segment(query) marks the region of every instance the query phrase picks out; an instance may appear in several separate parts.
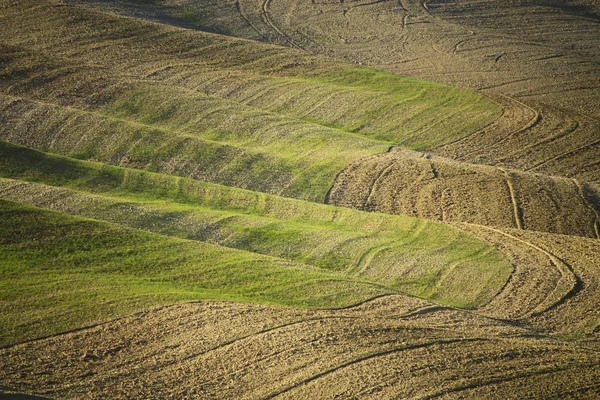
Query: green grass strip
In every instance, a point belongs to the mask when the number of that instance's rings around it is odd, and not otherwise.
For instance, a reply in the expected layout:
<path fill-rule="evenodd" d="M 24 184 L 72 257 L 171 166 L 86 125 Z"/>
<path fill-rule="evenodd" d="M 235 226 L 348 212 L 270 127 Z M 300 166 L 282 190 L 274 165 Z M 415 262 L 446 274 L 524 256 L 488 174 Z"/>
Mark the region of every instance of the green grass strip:
<path fill-rule="evenodd" d="M 113 224 L 81 218 L 7 201 L 0 199 L 0 347 L 45 336 L 165 304 L 204 299 L 227 300 L 301 307 L 336 307 L 350 305 L 368 298 L 393 291 L 371 283 L 275 258 L 194 241 L 183 240 L 127 228 Z"/>

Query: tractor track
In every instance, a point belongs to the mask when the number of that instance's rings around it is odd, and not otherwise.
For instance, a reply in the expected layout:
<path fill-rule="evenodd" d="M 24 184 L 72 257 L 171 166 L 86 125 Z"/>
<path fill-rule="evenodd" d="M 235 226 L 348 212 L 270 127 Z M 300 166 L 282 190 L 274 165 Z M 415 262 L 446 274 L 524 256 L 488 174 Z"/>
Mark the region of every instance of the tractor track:
<path fill-rule="evenodd" d="M 581 183 L 578 180 L 574 179 L 572 180 L 579 196 L 587 208 L 594 213 L 595 217 L 593 224 L 594 231 L 597 239 L 600 239 L 600 230 L 599 226 L 600 220 L 600 213 L 591 203 L 587 197 L 584 189 Z"/>
<path fill-rule="evenodd" d="M 376 193 L 377 186 L 379 181 L 384 178 L 389 171 L 393 168 L 395 163 L 391 160 L 384 168 L 380 170 L 378 174 L 374 180 L 368 192 L 368 195 L 365 201 L 363 206 L 363 210 L 371 210 L 371 204 L 373 197 Z"/>
<path fill-rule="evenodd" d="M 261 5 L 262 11 L 263 19 L 266 25 L 267 25 L 284 39 L 286 43 L 295 48 L 303 51 L 307 51 L 297 44 L 288 36 L 275 25 L 271 18 L 269 11 L 270 5 L 272 0 L 263 0 L 262 7 Z"/>
<path fill-rule="evenodd" d="M 395 243 L 397 241 L 390 241 L 392 242 L 385 243 L 375 247 L 371 248 L 362 255 L 351 273 L 354 276 L 361 276 L 369 267 L 371 263 L 378 253 L 384 250 L 389 249 L 391 244 Z"/>
<path fill-rule="evenodd" d="M 541 371 L 523 372 L 509 376 L 489 379 L 485 380 L 482 382 L 474 382 L 469 384 L 461 385 L 452 388 L 441 390 L 432 394 L 419 398 L 420 400 L 433 399 L 438 398 L 455 393 L 460 393 L 469 390 L 476 389 L 488 386 L 510 382 L 525 378 L 544 376 L 544 375 L 553 374 L 557 372 L 568 371 L 571 366 L 566 366 L 562 367 L 554 367 L 545 369 Z M 588 364 L 587 367 L 595 367 L 599 365 L 599 363 L 595 363 L 591 364 Z"/>
<path fill-rule="evenodd" d="M 563 23 L 573 35 L 566 39 L 590 36 L 590 45 L 566 41 L 560 46 L 550 44 L 553 38 L 548 36 L 546 43 L 535 33 L 531 39 L 517 29 L 513 38 L 509 33 L 515 26 L 499 26 L 496 31 L 486 25 L 501 13 L 484 11 L 473 14 L 483 22 L 475 37 L 470 20 L 461 24 L 459 13 L 452 17 L 452 7 L 485 7 L 485 2 L 432 2 L 428 0 L 398 1 L 397 15 L 378 14 L 379 6 L 385 11 L 392 0 L 373 0 L 359 4 L 341 0 L 336 10 L 338 19 L 327 25 L 332 38 L 337 38 L 335 29 L 339 21 L 350 21 L 347 12 L 360 7 L 365 11 L 365 21 L 371 11 L 384 27 L 387 17 L 395 30 L 401 27 L 403 36 L 393 35 L 393 31 L 380 30 L 384 35 L 392 32 L 389 44 L 366 25 L 349 42 L 330 41 L 340 46 L 328 50 L 339 57 L 374 65 L 378 60 L 393 72 L 410 72 L 415 77 L 437 76 L 439 83 L 463 85 L 469 88 L 479 88 L 492 102 L 502 107 L 501 115 L 484 127 L 429 150 L 434 155 L 453 159 L 455 169 L 446 170 L 444 162 L 422 153 L 422 173 L 412 175 L 419 184 L 434 176 L 425 186 L 393 179 L 398 159 L 410 167 L 418 163 L 399 158 L 372 163 L 372 155 L 355 162 L 353 171 L 348 166 L 338 172 L 325 197 L 328 204 L 336 194 L 352 193 L 343 178 L 358 182 L 356 209 L 378 211 L 387 190 L 397 190 L 392 195 L 409 197 L 416 214 L 427 211 L 422 205 L 428 195 L 440 201 L 441 221 L 459 226 L 462 221 L 453 219 L 464 205 L 453 203 L 461 194 L 460 187 L 444 187 L 428 192 L 422 187 L 439 185 L 458 176 L 451 173 L 482 163 L 499 172 L 502 198 L 497 201 L 506 204 L 506 220 L 517 229 L 502 226 L 502 223 L 477 225 L 497 247 L 518 255 L 513 259 L 527 261 L 517 265 L 508 279 L 491 300 L 472 312 L 391 293 L 379 295 L 346 307 L 327 310 L 287 310 L 285 307 L 263 306 L 270 311 L 254 316 L 255 305 L 228 305 L 233 312 L 214 310 L 212 318 L 196 320 L 196 325 L 181 329 L 185 352 L 171 351 L 159 334 L 154 339 L 163 352 L 172 358 L 160 364 L 152 352 L 143 352 L 154 348 L 146 343 L 130 341 L 132 360 L 137 363 L 128 375 L 112 375 L 112 382 L 109 379 L 111 371 L 123 372 L 127 364 L 119 364 L 121 354 L 109 353 L 101 362 L 85 359 L 89 349 L 101 352 L 102 344 L 115 349 L 115 338 L 110 336 L 118 330 L 113 325 L 123 322 L 122 332 L 130 328 L 125 322 L 132 315 L 0 348 L 3 357 L 25 363 L 22 372 L 0 359 L 1 390 L 15 387 L 13 383 L 28 385 L 31 390 L 64 390 L 56 396 L 84 397 L 83 389 L 103 387 L 109 392 L 117 389 L 122 381 L 133 379 L 137 372 L 150 374 L 132 385 L 131 390 L 153 390 L 152 384 L 160 387 L 162 381 L 168 390 L 179 390 L 179 385 L 192 390 L 199 387 L 208 391 L 200 395 L 230 397 L 228 398 L 263 397 L 265 400 L 308 391 L 316 385 L 338 383 L 347 378 L 349 388 L 353 382 L 348 371 L 356 367 L 358 375 L 367 362 L 376 361 L 379 367 L 390 369 L 389 375 L 380 374 L 388 380 L 365 380 L 361 394 L 378 395 L 375 391 L 390 388 L 390 391 L 403 389 L 394 383 L 410 384 L 414 398 L 466 397 L 493 392 L 504 385 L 510 390 L 521 380 L 525 383 L 540 381 L 545 391 L 556 375 L 568 372 L 562 380 L 572 380 L 574 395 L 598 390 L 593 376 L 586 381 L 586 375 L 598 370 L 597 338 L 585 334 L 592 322 L 598 321 L 596 253 L 594 253 L 600 234 L 600 212 L 594 204 L 593 188 L 577 178 L 582 170 L 577 162 L 586 156 L 592 178 L 599 164 L 591 162 L 600 140 L 593 140 L 597 119 L 593 107 L 569 105 L 579 92 L 594 92 L 598 85 L 583 85 L 586 74 L 594 74 L 598 63 L 590 52 L 594 43 L 593 31 L 573 29 L 577 18 L 552 18 Z M 290 14 L 280 11 L 286 7 L 271 0 L 259 0 L 251 11 L 239 0 L 230 3 L 247 26 L 266 42 L 273 41 L 307 52 L 328 49 L 309 34 L 290 23 Z M 527 229 L 536 229 L 532 202 L 521 171 L 543 170 L 546 174 L 535 174 L 539 184 L 538 198 L 548 198 L 546 211 L 538 220 L 552 220 L 547 234 Z M 594 235 L 596 239 L 574 238 L 573 232 L 550 236 L 566 222 L 556 220 L 570 214 L 560 207 L 569 207 L 567 194 L 575 205 L 566 211 L 585 210 L 586 233 L 592 213 L 595 218 L 588 236 Z M 357 276 L 367 272 L 375 258 L 397 241 L 379 243 L 362 252 L 350 270 Z M 539 79 L 531 78 L 531 70 L 521 73 L 511 63 L 519 62 L 519 56 L 538 61 L 541 75 L 549 71 L 549 79 L 556 79 L 556 86 L 540 83 Z M 414 378 L 425 370 L 432 377 L 452 368 L 446 357 L 460 367 L 442 384 L 426 386 Z M 59 145 L 58 138 L 77 125 L 82 114 L 65 116 L 62 127 L 47 139 L 50 150 Z M 162 324 L 159 318 L 153 321 L 153 328 L 167 334 L 192 321 L 198 309 L 181 321 Z M 285 104 L 285 85 L 263 89 L 246 100 L 274 97 Z M 59 79 L 70 72 L 68 69 L 54 69 L 47 77 L 35 73 L 22 81 L 22 87 L 35 87 L 37 81 L 49 77 Z M 320 101 L 302 108 L 305 116 L 327 106 L 340 92 L 325 95 Z M 456 377 L 465 363 L 476 372 L 478 356 L 483 367 L 481 374 L 462 379 Z M 235 319 L 241 328 L 216 334 L 208 328 Z M 566 191 L 548 192 L 558 180 L 546 184 L 549 174 L 565 177 Z M 255 134 L 293 128 L 292 121 L 269 125 Z M 51 375 L 64 373 L 76 381 L 67 382 L 61 389 L 50 380 L 58 379 Z M 403 373 L 398 364 L 382 361 L 385 357 L 399 355 L 408 365 Z M 133 154 L 141 138 L 122 148 L 122 157 Z M 30 369 L 23 360 L 31 359 L 30 366 L 40 366 L 38 378 L 26 376 Z M 146 79 L 159 75 L 173 66 L 158 66 L 146 75 Z M 335 250 L 351 246 L 368 235 L 344 240 Z M 527 350 L 549 353 L 548 357 L 518 359 L 527 356 Z M 178 306 L 167 306 L 133 315 L 153 315 L 162 310 L 175 310 Z M 232 221 L 235 215 L 216 220 L 210 225 L 213 229 Z M 440 31 L 447 29 L 445 37 L 427 36 L 429 26 Z M 81 334 L 85 340 L 98 335 L 78 349 L 73 338 Z M 555 123 L 557 116 L 573 117 L 573 123 Z M 84 147 L 87 137 L 81 135 L 72 148 Z M 156 146 L 156 150 L 168 150 L 170 142 L 166 140 Z M 485 181 L 462 177 L 465 186 Z M 181 379 L 186 372 L 201 378 L 196 381 Z M 572 246 L 556 249 L 555 244 L 572 241 Z M 512 303 L 506 302 L 501 296 L 519 295 Z M 412 350 L 422 358 L 414 362 L 408 355 Z M 523 394 L 518 392 L 498 391 L 498 396 Z M 501 309 L 506 303 L 513 304 L 515 312 Z M 33 109 L 23 119 L 40 117 Z M 320 11 L 321 4 L 312 0 L 312 9 Z M 589 116 L 594 123 L 587 123 L 577 116 Z M 581 17 L 581 22 L 596 23 L 598 20 Z M 519 287 L 526 278 L 536 283 Z M 284 339 L 279 342 L 269 336 L 275 333 Z M 235 393 L 232 381 L 243 388 Z M 450 9 L 447 25 L 444 6 Z M 491 70 L 478 69 L 479 61 Z M 474 350 L 467 349 L 466 343 L 475 343 Z M 436 359 L 438 350 L 449 352 Z M 494 318 L 493 316 L 511 315 L 510 319 Z M 393 207 L 402 208 L 395 196 Z M 89 370 L 76 369 L 85 362 Z M 478 186 L 472 193 L 486 193 Z M 505 362 L 508 368 L 492 368 Z M 565 94 L 563 103 L 553 101 Z M 7 194 L 0 186 L 0 198 Z M 297 18 L 299 24 L 311 19 Z M 436 129 L 444 129 L 444 124 L 434 125 Z M 151 394 L 164 397 L 165 391 Z M 362 171 L 369 179 L 360 180 Z M 206 54 L 211 46 L 201 47 Z M 406 186 L 410 193 L 399 192 Z M 112 398 L 100 392 L 98 397 Z M 421 60 L 416 65 L 407 60 Z M 141 359 L 149 364 L 142 368 Z M 525 14 L 524 21 L 534 17 Z M 183 75 L 172 76 L 172 82 Z M 136 397 L 149 397 L 147 392 Z M 161 368 L 169 373 L 161 376 Z M 210 369 L 211 364 L 223 367 Z M 338 8 L 344 7 L 343 17 Z M 216 84 L 221 77 L 212 78 Z M 460 260 L 449 267 L 456 267 Z"/>
<path fill-rule="evenodd" d="M 509 173 L 504 168 L 497 168 L 502 171 L 506 178 L 505 180 L 513 208 L 513 212 L 515 221 L 516 228 L 520 230 L 524 229 L 523 217 L 523 213 L 518 201 L 513 183 Z"/>
<path fill-rule="evenodd" d="M 597 147 L 600 143 L 600 139 L 579 147 L 575 149 L 569 150 L 559 154 L 540 162 L 536 163 L 523 169 L 526 171 L 534 171 L 543 167 L 550 163 L 579 153 L 585 150 L 589 150 Z"/>
<path fill-rule="evenodd" d="M 373 353 L 345 363 L 318 374 L 314 375 L 284 389 L 271 394 L 263 398 L 263 400 L 268 400 L 273 399 L 279 396 L 292 391 L 297 388 L 317 380 L 341 370 L 366 361 L 396 353 L 429 347 L 437 345 L 446 345 L 465 342 L 487 341 L 488 339 L 481 338 L 470 338 L 468 339 L 438 340 L 426 343 L 407 346 L 379 352 Z"/>
<path fill-rule="evenodd" d="M 264 41 L 268 41 L 268 39 L 251 21 L 246 15 L 243 11 L 241 7 L 240 0 L 236 0 L 235 2 L 235 6 L 240 16 L 248 26 L 258 34 Z"/>
<path fill-rule="evenodd" d="M 505 237 L 523 244 L 531 248 L 540 253 L 544 254 L 559 273 L 561 277 L 552 292 L 548 293 L 542 301 L 522 319 L 541 315 L 563 303 L 570 298 L 575 296 L 583 290 L 583 281 L 575 273 L 571 267 L 564 261 L 553 254 L 534 244 L 524 239 L 519 238 L 502 230 L 486 226 L 480 226 L 481 229 L 492 231 Z M 564 286 L 569 289 L 561 289 L 560 286 Z"/>

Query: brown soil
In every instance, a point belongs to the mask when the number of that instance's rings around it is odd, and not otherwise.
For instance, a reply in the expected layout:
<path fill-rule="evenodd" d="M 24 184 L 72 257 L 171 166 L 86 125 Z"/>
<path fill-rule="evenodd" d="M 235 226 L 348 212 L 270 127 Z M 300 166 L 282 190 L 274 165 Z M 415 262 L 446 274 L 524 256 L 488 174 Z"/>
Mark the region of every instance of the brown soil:
<path fill-rule="evenodd" d="M 588 184 L 599 180 L 600 114 L 595 105 L 600 103 L 600 72 L 597 55 L 600 38 L 598 5 L 590 0 L 559 2 L 550 0 L 509 2 L 488 0 L 478 2 L 433 0 L 424 2 L 415 0 L 387 1 L 227 0 L 216 4 L 191 0 L 164 0 L 157 3 L 160 7 L 141 7 L 139 3 L 90 0 L 77 0 L 77 3 L 137 16 L 157 19 L 154 14 L 162 10 L 165 24 L 173 10 L 186 9 L 232 21 L 228 28 L 228 34 L 280 44 L 438 82 L 465 87 L 482 93 L 503 108 L 503 114 L 494 122 L 468 136 L 434 148 L 430 153 L 465 164 L 454 164 L 452 175 L 463 173 L 473 174 L 473 181 L 466 182 L 457 176 L 403 187 L 398 180 L 408 181 L 405 163 L 396 161 L 392 167 L 383 160 L 396 155 L 377 156 L 355 162 L 342 173 L 331 191 L 339 196 L 330 196 L 334 202 L 375 211 L 408 213 L 432 218 L 594 237 L 598 237 L 597 211 L 599 206 Z M 196 21 L 200 29 L 213 29 L 210 22 Z M 352 170 L 352 189 L 346 188 L 348 172 Z M 509 170 L 481 168 L 472 164 L 485 164 Z M 489 206 L 483 192 L 493 198 Z M 553 176 L 566 177 L 574 181 L 557 179 Z M 372 198 L 367 206 L 365 196 Z M 545 175 L 522 174 L 518 171 Z M 426 160 L 418 163 L 426 168 Z"/>
<path fill-rule="evenodd" d="M 415 299 L 390 295 L 350 309 L 325 311 L 306 311 L 264 306 L 209 302 L 170 307 L 133 316 L 87 329 L 2 350 L 2 358 L 12 360 L 1 368 L 6 386 L 67 399 L 91 396 L 95 398 L 333 398 L 337 397 L 388 398 L 519 398 L 549 394 L 563 398 L 589 396 L 598 391 L 600 357 L 596 350 L 577 343 L 559 342 L 513 324 L 478 316 L 470 312 L 440 307 Z"/>
<path fill-rule="evenodd" d="M 499 247 L 514 265 L 514 274 L 492 301 L 477 310 L 460 310 L 405 296 L 384 296 L 347 309 L 311 311 L 261 305 L 205 302 L 167 307 L 0 350 L 0 391 L 61 398 L 406 398 L 537 399 L 600 398 L 600 261 L 598 243 L 600 200 L 599 125 L 600 77 L 598 58 L 600 7 L 591 0 L 542 1 L 346 0 L 248 0 L 211 2 L 179 1 L 162 3 L 196 8 L 230 22 L 227 33 L 272 42 L 479 91 L 503 107 L 502 117 L 465 138 L 437 147 L 429 154 L 397 149 L 353 162 L 339 174 L 327 200 L 332 203 L 372 211 L 417 215 L 450 223 Z M 194 76 L 195 66 L 168 69 L 169 59 L 162 66 L 151 64 L 160 79 L 210 91 L 211 85 Z M 163 22 L 173 22 L 171 14 L 138 3 L 79 0 L 126 13 L 137 12 Z M 73 102 L 81 85 L 59 93 L 49 83 L 38 97 Z M 37 83 L 33 77 L 10 89 L 30 96 Z M 234 97 L 240 88 L 230 87 L 224 91 Z M 28 132 L 25 122 L 15 135 Z M 137 55 L 151 58 L 148 48 Z M 297 54 L 298 62 L 312 63 Z M 225 79 L 216 72 L 211 79 Z"/>
<path fill-rule="evenodd" d="M 169 398 L 332 398 L 336 397 L 399 398 L 593 398 L 599 395 L 600 359 L 598 348 L 600 317 L 599 295 L 600 261 L 597 257 L 597 240 L 461 224 L 461 228 L 502 248 L 515 265 L 515 272 L 498 296 L 479 310 L 469 311 L 440 306 L 420 299 L 397 295 L 381 297 L 350 308 L 335 310 L 304 310 L 258 305 L 206 302 L 167 307 L 68 333 L 6 348 L 0 351 L 0 377 L 6 389 L 56 398 Z"/>
<path fill-rule="evenodd" d="M 448 222 L 464 222 L 501 228 L 513 228 L 598 238 L 598 214 L 600 207 L 596 200 L 599 196 L 593 186 L 575 180 L 494 167 L 457 162 L 449 159 L 417 152 L 394 148 L 390 152 L 354 162 L 339 174 L 328 198 L 329 204 L 392 214 L 406 214 Z"/>

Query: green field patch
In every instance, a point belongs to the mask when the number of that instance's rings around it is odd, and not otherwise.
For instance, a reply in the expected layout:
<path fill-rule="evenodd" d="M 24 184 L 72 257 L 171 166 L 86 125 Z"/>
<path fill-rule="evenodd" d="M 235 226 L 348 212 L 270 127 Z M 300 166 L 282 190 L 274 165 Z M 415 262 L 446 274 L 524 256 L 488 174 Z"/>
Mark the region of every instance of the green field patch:
<path fill-rule="evenodd" d="M 0 176 L 11 179 L 0 180 L 0 190 L 4 198 L 86 217 L 109 221 L 135 228 L 176 237 L 206 242 L 281 258 L 371 281 L 414 295 L 462 307 L 474 307 L 490 300 L 510 275 L 512 268 L 496 249 L 447 225 L 406 216 L 395 216 L 364 212 L 279 197 L 203 182 L 71 159 L 0 142 Z M 421 281 L 437 270 L 443 276 L 433 283 Z M 469 286 L 468 290 L 457 284 L 462 278 Z M 406 285 L 407 280 L 418 283 Z"/>
<path fill-rule="evenodd" d="M 209 299 L 255 302 L 301 307 L 335 307 L 348 305 L 374 296 L 394 291 L 370 283 L 283 260 L 205 243 L 178 239 L 44 210 L 0 199 L 0 321 L 0 346 L 48 335 L 165 304 L 192 300 Z"/>
<path fill-rule="evenodd" d="M 367 67 L 354 67 L 320 74 L 312 78 L 317 82 L 321 82 L 354 92 L 375 93 L 388 100 L 384 103 L 372 103 L 351 114 L 355 118 L 340 118 L 335 126 L 347 131 L 360 133 L 375 139 L 384 140 L 415 150 L 427 150 L 468 135 L 501 115 L 502 109 L 484 97 L 464 89 L 424 81 Z M 320 117 L 318 121 L 329 122 L 326 118 Z"/>

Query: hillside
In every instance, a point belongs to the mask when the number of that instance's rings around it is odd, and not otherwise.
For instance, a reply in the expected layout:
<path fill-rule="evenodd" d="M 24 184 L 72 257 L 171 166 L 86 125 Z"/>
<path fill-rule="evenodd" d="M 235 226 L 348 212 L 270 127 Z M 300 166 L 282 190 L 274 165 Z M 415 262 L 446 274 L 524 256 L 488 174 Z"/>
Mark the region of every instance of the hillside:
<path fill-rule="evenodd" d="M 174 397 L 179 398 L 331 398 L 335 397 L 388 398 L 463 398 L 516 399 L 526 397 L 539 398 L 592 398 L 596 395 L 600 360 L 597 350 L 537 337 L 526 329 L 400 296 L 382 298 L 347 310 L 315 311 L 284 309 L 265 306 L 210 302 L 172 307 L 135 315 L 90 329 L 5 350 L 4 354 L 30 370 L 38 379 L 21 378 L 21 387 L 36 391 L 54 385 L 52 391 L 63 398 L 92 397 L 126 398 L 135 393 L 148 398 Z M 20 371 L 9 367 L 5 374 L 16 380 Z M 71 381 L 71 376 L 79 376 L 75 383 L 53 385 L 52 379 L 62 382 Z M 53 355 L 58 353 L 64 355 L 57 361 Z"/>
<path fill-rule="evenodd" d="M 440 191 L 453 190 L 452 183 L 435 181 L 440 190 L 426 199 L 427 206 L 397 206 L 400 212 L 439 220 L 449 205 L 455 209 L 449 212 L 450 220 L 597 237 L 599 201 L 591 184 L 597 181 L 596 144 L 600 125 L 591 106 L 599 101 L 595 80 L 599 75 L 593 60 L 593 43 L 599 42 L 594 14 L 583 3 L 561 8 L 556 4 L 480 2 L 472 9 L 470 4 L 438 2 L 364 2 L 241 1 L 207 2 L 159 0 L 148 2 L 78 0 L 73 2 L 110 11 L 280 44 L 379 68 L 475 90 L 487 97 L 488 112 L 496 112 L 486 122 L 453 101 L 442 103 L 450 108 L 447 114 L 437 105 L 415 114 L 403 107 L 385 106 L 373 111 L 353 93 L 351 101 L 325 102 L 313 110 L 326 125 L 369 134 L 390 144 L 421 151 L 459 162 L 453 164 L 458 171 L 481 176 L 481 164 L 499 167 L 491 179 L 460 180 L 459 200 L 442 198 Z M 381 186 L 398 194 L 396 178 L 391 178 L 389 185 L 369 185 L 379 173 L 404 175 L 404 162 L 373 164 L 382 157 L 363 154 L 335 170 L 352 171 L 355 186 L 340 204 L 365 204 L 355 194 L 372 193 L 373 198 L 380 197 L 379 204 L 390 204 L 389 193 L 379 192 Z M 363 122 L 341 122 L 338 117 L 324 115 L 324 109 L 340 114 L 347 104 L 354 104 L 352 115 L 362 116 Z M 499 200 L 489 210 L 471 202 L 481 192 L 499 193 Z M 395 75 L 379 72 L 369 77 L 388 91 L 394 91 Z M 512 175 L 527 172 L 518 182 L 513 194 L 508 193 L 504 170 L 510 170 Z M 457 126 L 470 132 L 439 140 L 440 132 L 455 132 Z M 333 81 L 356 79 L 356 73 L 344 73 L 342 78 L 338 75 Z M 391 207 L 372 204 L 369 209 L 389 213 Z M 520 23 L 521 10 L 527 10 L 528 24 Z M 560 24 L 567 24 L 560 35 L 551 35 Z M 278 89 L 272 88 L 266 94 L 278 99 Z M 486 23 L 473 27 L 478 18 L 485 18 Z M 561 89 L 545 88 L 549 81 Z M 457 118 L 480 123 L 470 125 Z M 408 94 L 404 85 L 397 91 Z M 297 193 L 277 192 L 296 197 Z M 397 156 L 385 155 L 389 162 Z M 410 192 L 409 199 L 420 196 Z M 303 199 L 322 201 L 317 197 L 307 198 Z M 218 18 L 201 18 L 204 14 Z M 217 21 L 230 21 L 226 26 Z M 438 100 L 447 96 L 440 92 Z"/>
<path fill-rule="evenodd" d="M 397 148 L 390 152 L 365 158 L 346 167 L 338 176 L 328 198 L 328 203 L 364 210 L 396 214 L 413 215 L 435 220 L 451 222 L 464 222 L 501 228 L 513 228 L 598 238 L 600 233 L 600 194 L 594 185 L 568 178 L 550 176 L 492 166 L 468 164 L 444 158 Z"/>
<path fill-rule="evenodd" d="M 39 270 L 34 276 L 19 277 L 18 270 L 42 266 L 57 257 L 68 272 L 70 263 L 95 266 L 102 273 L 106 264 L 113 266 L 124 263 L 116 272 L 129 272 L 129 265 L 146 274 L 151 282 L 155 273 L 169 285 L 169 296 L 159 296 L 161 290 L 143 285 L 140 293 L 128 293 L 127 298 L 132 304 L 126 311 L 150 304 L 167 304 L 173 301 L 210 298 L 256 301 L 310 307 L 349 305 L 373 294 L 401 292 L 471 309 L 487 302 L 502 288 L 513 268 L 494 248 L 451 227 L 411 217 L 391 217 L 260 194 L 213 184 L 59 157 L 0 142 L 0 198 L 53 210 L 60 214 L 24 207 L 22 212 L 9 208 L 2 212 L 13 216 L 2 221 L 5 283 L 13 288 L 1 310 L 9 321 L 16 302 L 31 299 L 36 313 L 41 313 L 43 308 L 70 307 L 83 301 L 68 299 L 88 284 L 84 273 L 64 288 L 59 282 L 65 278 L 63 272 Z M 21 341 L 47 331 L 56 332 L 66 325 L 50 315 L 37 318 L 35 326 L 29 326 L 21 312 L 18 317 L 26 333 L 12 332 L 11 323 L 4 326 L 4 345 Z M 32 278 L 64 290 L 66 299 L 49 304 L 35 298 L 42 293 L 25 291 Z M 81 320 L 80 312 L 61 310 L 70 326 L 84 325 L 91 317 Z M 59 238 L 72 223 L 70 242 L 50 241 L 39 250 L 35 243 L 46 238 Z M 99 319 L 123 315 L 124 310 L 108 308 L 94 311 Z M 282 294 L 280 286 L 301 287 L 298 299 Z M 109 222 L 88 227 L 82 220 L 71 215 Z M 239 272 L 248 268 L 259 261 L 265 264 L 255 274 Z M 211 266 L 219 271 L 217 277 L 206 276 L 201 270 Z M 80 236 L 108 238 L 89 243 L 75 240 Z M 120 261 L 120 257 L 132 253 L 131 260 Z M 150 300 L 144 300 L 148 293 L 156 293 Z M 119 301 L 109 293 L 110 303 Z M 142 234 L 139 230 L 166 236 Z M 467 293 L 461 288 L 467 285 L 472 289 Z M 127 234 L 133 237 L 118 244 Z M 173 246 L 185 246 L 173 253 Z M 172 275 L 164 275 L 162 269 L 168 269 Z M 237 274 L 244 277 L 240 282 L 234 278 Z M 153 265 L 159 261 L 167 266 Z"/>
<path fill-rule="evenodd" d="M 344 398 L 591 399 L 600 397 L 600 177 L 598 168 L 600 8 L 591 0 L 448 1 L 292 0 L 0 0 L 0 398 L 65 399 L 93 398 L 204 399 Z"/>
<path fill-rule="evenodd" d="M 3 76 L 0 86 L 3 118 L 0 137 L 13 142 L 62 154 L 211 181 L 244 188 L 315 201 L 323 200 L 337 172 L 352 161 L 387 150 L 393 144 L 402 143 L 417 148 L 426 148 L 462 137 L 492 120 L 501 112 L 494 104 L 470 92 L 310 56 L 302 52 L 221 36 L 179 29 L 46 2 L 29 2 L 19 7 L 2 7 Z M 428 136 L 414 136 L 418 131 L 433 131 Z M 25 127 L 21 118 L 24 113 L 31 115 Z"/>
<path fill-rule="evenodd" d="M 201 2 L 193 0 L 154 0 L 141 9 L 138 2 L 96 0 L 72 0 L 76 2 L 131 14 L 131 4 L 138 4 L 138 15 L 158 12 L 207 30 L 219 30 L 219 17 L 230 21 L 224 29 L 228 34 L 276 43 L 427 80 L 471 89 L 485 95 L 505 109 L 505 116 L 479 134 L 458 142 L 435 147 L 435 154 L 471 163 L 482 163 L 546 174 L 571 177 L 590 182 L 600 179 L 597 161 L 599 149 L 598 137 L 600 112 L 596 105 L 600 103 L 600 72 L 597 60 L 598 55 L 600 11 L 595 0 L 521 0 L 517 1 L 487 0 L 478 1 L 416 0 L 385 1 L 229 0 L 218 2 Z M 209 15 L 217 18 L 200 18 Z"/>

